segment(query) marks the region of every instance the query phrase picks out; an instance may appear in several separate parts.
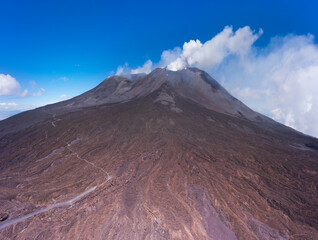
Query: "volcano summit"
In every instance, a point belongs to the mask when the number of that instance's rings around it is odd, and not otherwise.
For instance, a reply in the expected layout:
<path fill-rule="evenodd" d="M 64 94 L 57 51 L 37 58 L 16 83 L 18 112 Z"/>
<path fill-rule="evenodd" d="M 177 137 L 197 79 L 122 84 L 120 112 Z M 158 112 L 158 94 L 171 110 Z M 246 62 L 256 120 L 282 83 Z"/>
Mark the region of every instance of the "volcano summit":
<path fill-rule="evenodd" d="M 93 89 L 75 98 L 22 113 L 0 122 L 0 239 L 195 239 L 227 240 L 272 239 L 318 239 L 318 140 L 287 127 L 250 109 L 237 99 L 233 97 L 216 81 L 205 72 L 195 68 L 172 71 L 164 69 L 155 69 L 149 75 L 143 74 L 109 77 Z"/>

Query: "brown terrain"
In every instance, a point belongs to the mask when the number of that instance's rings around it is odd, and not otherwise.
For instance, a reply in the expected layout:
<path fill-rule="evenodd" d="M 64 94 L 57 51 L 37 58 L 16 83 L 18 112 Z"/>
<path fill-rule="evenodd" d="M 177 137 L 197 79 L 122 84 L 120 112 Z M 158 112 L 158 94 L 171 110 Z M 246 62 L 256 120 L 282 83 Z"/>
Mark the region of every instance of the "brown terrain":
<path fill-rule="evenodd" d="M 297 240 L 318 239 L 318 139 L 300 133 L 251 110 L 231 95 L 206 73 L 194 68 L 173 72 L 159 68 L 147 75 L 114 76 L 107 79 L 95 88 L 73 99 L 22 113 L 0 122 L 0 239 L 174 239 L 253 240 L 286 239 Z"/>

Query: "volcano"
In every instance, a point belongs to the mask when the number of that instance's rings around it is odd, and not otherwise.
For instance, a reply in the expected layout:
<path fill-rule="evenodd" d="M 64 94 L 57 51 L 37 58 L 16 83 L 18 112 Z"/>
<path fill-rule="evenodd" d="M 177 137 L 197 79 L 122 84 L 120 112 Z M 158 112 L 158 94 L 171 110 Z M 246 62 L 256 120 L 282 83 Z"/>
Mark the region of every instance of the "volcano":
<path fill-rule="evenodd" d="M 183 239 L 240 240 L 273 239 L 318 239 L 318 139 L 300 133 L 252 110 L 231 95 L 215 80 L 205 72 L 193 67 L 175 71 L 159 68 L 150 73 L 109 77 L 93 89 L 72 99 L 18 114 L 0 122 L 0 239 Z"/>

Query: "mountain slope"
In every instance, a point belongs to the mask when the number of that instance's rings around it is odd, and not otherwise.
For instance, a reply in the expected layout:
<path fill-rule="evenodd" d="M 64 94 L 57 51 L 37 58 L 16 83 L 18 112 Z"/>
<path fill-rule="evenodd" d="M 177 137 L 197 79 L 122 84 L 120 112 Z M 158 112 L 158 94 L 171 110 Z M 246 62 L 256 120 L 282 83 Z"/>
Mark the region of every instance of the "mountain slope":
<path fill-rule="evenodd" d="M 318 239 L 318 199 L 317 195 L 318 175 L 318 152 L 315 148 L 317 140 L 271 122 L 261 115 L 254 112 L 232 97 L 217 83 L 200 75 L 205 73 L 195 69 L 174 72 L 158 69 L 150 74 L 131 81 L 125 77 L 112 77 L 94 89 L 76 98 L 29 112 L 27 115 L 36 117 L 43 112 L 43 120 L 7 133 L 0 138 L 0 233 L 1 239 L 223 239 Z M 5 123 L 22 124 L 23 114 L 19 117 L 8 119 Z M 238 107 L 242 114 L 237 114 Z"/>
<path fill-rule="evenodd" d="M 227 91 L 205 72 L 195 68 L 189 68 L 174 72 L 166 69 L 158 68 L 148 75 L 142 74 L 137 74 L 122 76 L 114 76 L 110 77 L 105 80 L 95 88 L 69 100 L 64 101 L 39 108 L 30 112 L 26 112 L 21 115 L 17 115 L 8 120 L 4 120 L 0 127 L 0 137 L 10 132 L 21 130 L 45 119 L 49 119 L 52 115 L 75 111 L 84 107 L 95 106 L 103 104 L 117 103 L 121 103 L 145 96 L 156 90 L 166 83 L 172 87 L 179 95 L 192 100 L 212 110 L 248 119 L 254 121 L 264 120 L 267 122 L 274 123 L 273 121 L 264 116 L 253 111 L 238 100 L 231 96 Z"/>

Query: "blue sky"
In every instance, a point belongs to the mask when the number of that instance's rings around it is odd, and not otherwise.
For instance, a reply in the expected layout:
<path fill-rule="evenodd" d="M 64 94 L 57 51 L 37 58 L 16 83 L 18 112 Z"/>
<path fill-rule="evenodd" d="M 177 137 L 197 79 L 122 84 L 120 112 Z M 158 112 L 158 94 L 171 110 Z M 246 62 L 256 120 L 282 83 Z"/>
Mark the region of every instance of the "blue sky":
<path fill-rule="evenodd" d="M 16 80 L 17 84 L 11 92 L 3 90 L 7 85 L 0 85 L 0 116 L 4 117 L 13 112 L 43 105 L 77 95 L 95 86 L 110 75 L 116 73 L 118 66 L 128 65 L 128 69 L 138 68 L 151 58 L 152 63 L 160 63 L 162 51 L 178 47 L 182 49 L 184 43 L 197 39 L 204 43 L 223 31 L 226 26 L 232 26 L 233 35 L 238 29 L 248 26 L 255 36 L 261 28 L 264 32 L 252 43 L 251 48 L 259 50 L 253 55 L 263 55 L 267 51 L 289 45 L 287 36 L 304 37 L 301 47 L 309 39 L 309 45 L 315 49 L 317 41 L 314 37 L 318 35 L 317 1 L 199 1 L 94 1 L 20 1 L 0 1 L 0 27 L 1 31 L 0 44 L 0 72 L 5 82 L 8 74 Z M 230 74 L 221 74 L 221 70 L 226 71 L 233 70 L 234 58 L 228 57 L 217 67 L 210 67 L 206 70 L 230 90 L 238 96 L 261 86 L 264 82 L 251 82 L 247 85 L 236 79 Z M 262 109 L 262 99 L 242 99 L 247 103 L 269 115 L 273 109 Z M 273 44 L 274 38 L 280 38 L 277 45 Z M 317 61 L 315 57 L 307 62 Z"/>

